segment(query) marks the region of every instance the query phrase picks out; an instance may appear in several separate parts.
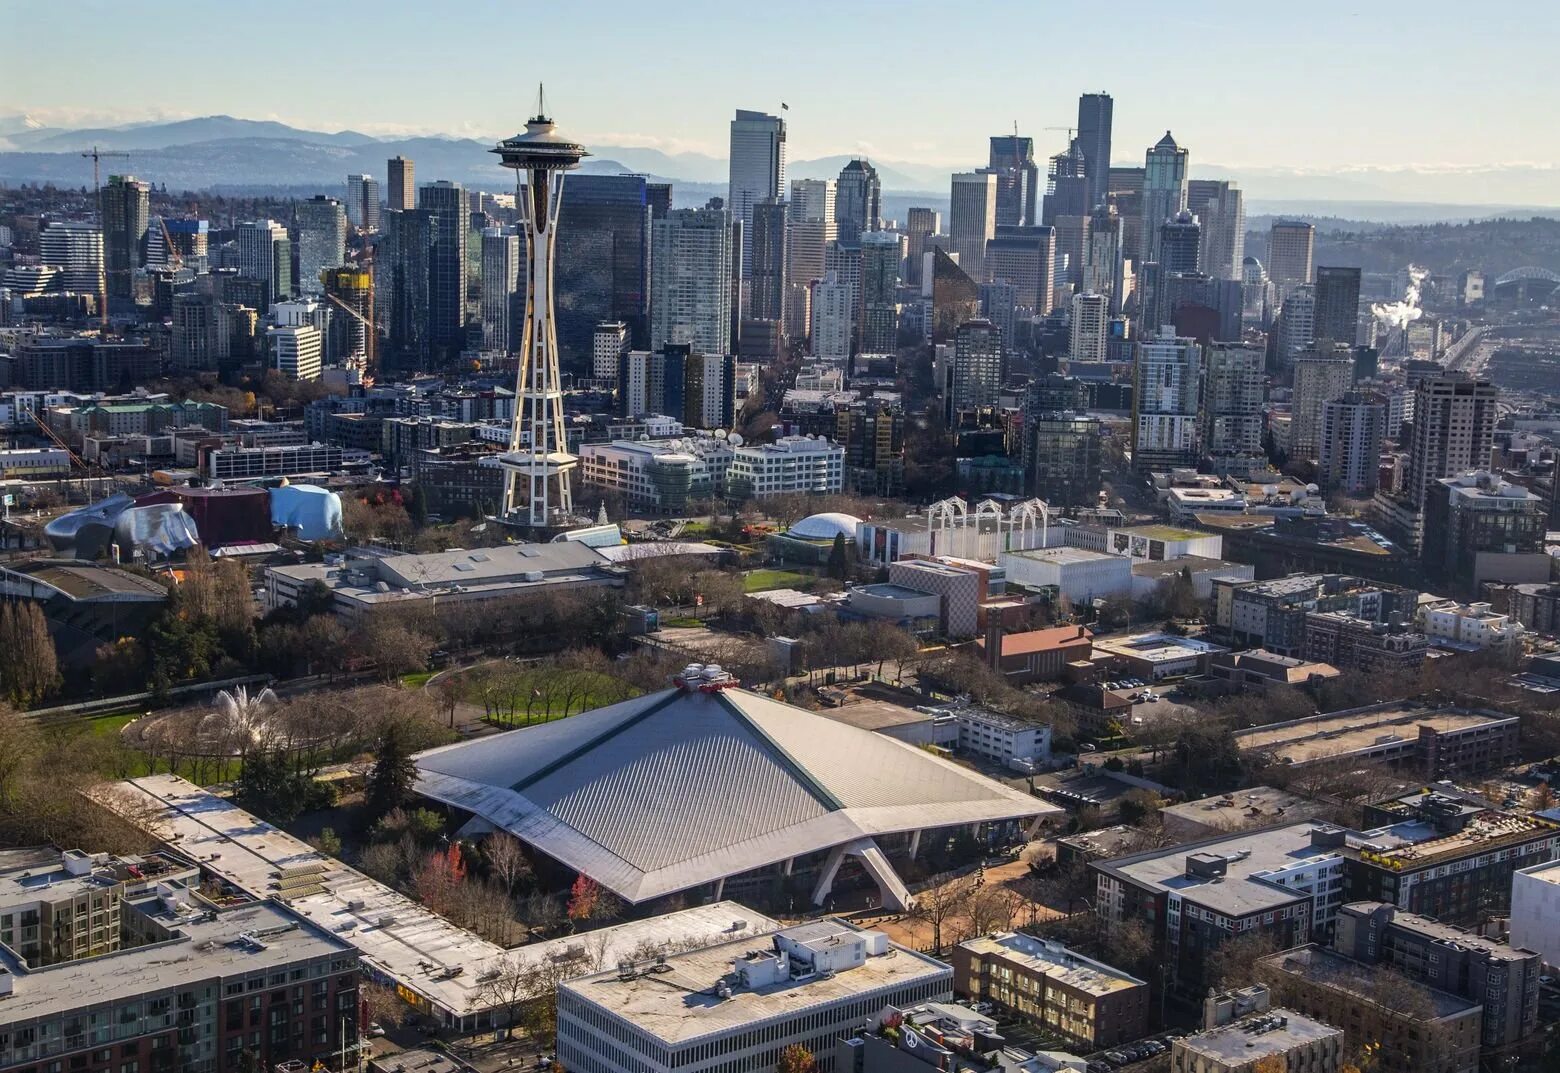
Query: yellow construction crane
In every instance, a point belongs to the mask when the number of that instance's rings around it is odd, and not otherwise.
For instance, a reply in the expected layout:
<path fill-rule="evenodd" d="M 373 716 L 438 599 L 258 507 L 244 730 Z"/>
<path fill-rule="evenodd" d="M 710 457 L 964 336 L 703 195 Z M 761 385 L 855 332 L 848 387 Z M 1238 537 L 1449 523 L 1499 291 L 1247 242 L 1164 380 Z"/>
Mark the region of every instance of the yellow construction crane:
<path fill-rule="evenodd" d="M 93 161 L 94 198 L 97 208 L 97 218 L 100 236 L 104 233 L 104 216 L 101 198 L 100 163 L 101 158 L 129 158 L 130 153 L 122 151 L 100 150 L 95 144 L 90 150 L 82 151 L 79 155 L 84 158 L 89 158 Z M 99 279 L 98 299 L 100 315 L 100 330 L 105 341 L 108 333 L 108 316 L 105 273 L 100 272 Z"/>

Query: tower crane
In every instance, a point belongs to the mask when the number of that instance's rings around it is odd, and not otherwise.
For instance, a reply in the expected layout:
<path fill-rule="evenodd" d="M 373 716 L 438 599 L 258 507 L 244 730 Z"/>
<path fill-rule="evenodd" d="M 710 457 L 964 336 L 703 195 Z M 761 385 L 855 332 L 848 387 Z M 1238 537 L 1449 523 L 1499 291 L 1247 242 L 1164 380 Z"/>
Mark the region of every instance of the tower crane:
<path fill-rule="evenodd" d="M 100 163 L 101 158 L 129 158 L 130 153 L 122 151 L 101 150 L 95 145 L 89 150 L 80 152 L 80 157 L 92 159 L 93 165 L 93 181 L 94 198 L 97 208 L 97 220 L 101 237 L 105 223 L 101 198 Z M 106 296 L 106 281 L 104 273 L 100 271 L 97 297 L 99 305 L 101 335 L 106 340 L 108 332 L 108 314 Z"/>

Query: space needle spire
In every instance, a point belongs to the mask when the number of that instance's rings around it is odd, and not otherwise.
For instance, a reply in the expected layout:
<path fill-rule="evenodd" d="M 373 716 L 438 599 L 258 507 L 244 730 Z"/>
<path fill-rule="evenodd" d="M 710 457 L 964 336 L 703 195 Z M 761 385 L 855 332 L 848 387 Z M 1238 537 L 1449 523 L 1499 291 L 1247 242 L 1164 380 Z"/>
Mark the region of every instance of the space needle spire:
<path fill-rule="evenodd" d="M 558 134 L 545 112 L 542 89 L 539 84 L 537 114 L 526 123 L 526 131 L 503 141 L 491 151 L 500 156 L 502 165 L 517 171 L 516 206 L 526 233 L 527 276 L 524 327 L 519 359 L 515 416 L 507 452 L 498 459 L 507 473 L 502 511 L 505 516 L 537 528 L 567 524 L 573 517 L 571 478 L 578 459 L 568 452 L 564 425 L 559 354 L 554 321 L 554 245 L 566 171 L 576 168 L 588 152 L 580 145 Z"/>

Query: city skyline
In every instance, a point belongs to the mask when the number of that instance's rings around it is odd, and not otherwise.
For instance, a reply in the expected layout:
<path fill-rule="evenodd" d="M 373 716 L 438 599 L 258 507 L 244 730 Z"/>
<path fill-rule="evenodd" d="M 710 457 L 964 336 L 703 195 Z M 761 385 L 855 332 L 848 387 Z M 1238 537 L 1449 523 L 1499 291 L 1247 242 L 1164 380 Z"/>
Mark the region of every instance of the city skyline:
<path fill-rule="evenodd" d="M 676 85 L 658 83 L 660 47 L 686 51 L 686 24 L 713 7 L 682 4 L 683 18 L 652 19 L 642 10 L 615 3 L 541 16 L 478 3 L 467 20 L 445 26 L 414 21 L 412 8 L 393 2 L 367 22 L 353 10 L 309 7 L 287 0 L 270 8 L 278 25 L 306 15 L 314 31 L 292 39 L 286 79 L 270 68 L 233 66 L 197 89 L 135 77 L 135 53 L 110 47 L 128 25 L 110 12 L 86 21 L 35 8 L 14 15 L 20 39 L 66 33 L 99 59 L 64 84 L 51 77 L 48 49 L 15 55 L 12 87 L 49 86 L 49 93 L 0 101 L 0 117 L 32 116 L 50 126 L 112 125 L 225 113 L 319 130 L 355 130 L 375 136 L 434 134 L 490 139 L 511 134 L 537 79 L 572 117 L 583 142 L 722 156 L 733 110 L 786 111 L 793 159 L 852 154 L 954 168 L 976 166 L 985 156 L 985 137 L 1017 127 L 1050 153 L 1065 144 L 1065 133 L 1045 129 L 1074 124 L 1077 94 L 1104 90 L 1116 98 L 1113 162 L 1132 163 L 1169 128 L 1191 152 L 1194 165 L 1348 171 L 1354 168 L 1435 170 L 1520 165 L 1560 168 L 1560 148 L 1531 132 L 1560 102 L 1557 85 L 1538 83 L 1494 108 L 1482 88 L 1485 69 L 1537 67 L 1545 39 L 1534 27 L 1559 21 L 1553 10 L 1525 2 L 1481 13 L 1480 24 L 1459 38 L 1459 61 L 1426 78 L 1422 58 L 1440 51 L 1445 3 L 1420 4 L 1411 20 L 1392 10 L 1349 10 L 1364 5 L 1324 2 L 1299 26 L 1232 4 L 1226 19 L 1169 20 L 1142 2 L 1122 5 L 1117 21 L 1153 31 L 1120 35 L 1105 66 L 1087 48 L 1052 50 L 1045 63 L 1010 69 L 985 58 L 980 33 L 961 43 L 916 31 L 917 14 L 938 15 L 931 5 L 901 5 L 892 21 L 871 10 L 830 10 L 840 32 L 806 39 L 787 13 L 750 12 L 738 27 L 700 18 L 702 62 L 681 67 Z M 1018 4 L 998 3 L 982 10 L 986 24 L 1031 27 L 1049 41 L 1088 41 L 1096 30 L 1086 12 L 1047 11 L 1043 20 Z M 526 70 L 469 63 L 470 34 L 481 25 L 483 41 L 539 30 L 556 46 Z M 620 62 L 571 68 L 569 43 L 599 35 L 603 19 L 639 45 Z M 228 25 L 194 20 L 181 33 L 186 48 L 214 56 L 230 41 Z M 841 71 L 842 81 L 801 76 L 786 58 L 805 45 L 815 50 L 806 71 Z M 1252 49 L 1267 20 L 1287 38 L 1285 49 Z M 1224 65 L 1215 78 L 1205 63 L 1193 78 L 1182 61 L 1188 49 Z M 938 61 L 958 70 L 958 94 L 927 72 Z M 896 47 L 868 51 L 847 43 L 888 37 Z M 760 55 L 740 46 L 747 34 L 767 39 Z M 375 86 L 355 99 L 340 88 L 356 83 Z M 1377 52 L 1338 44 L 1392 41 Z M 1353 108 L 1359 121 L 1339 123 L 1341 108 Z"/>

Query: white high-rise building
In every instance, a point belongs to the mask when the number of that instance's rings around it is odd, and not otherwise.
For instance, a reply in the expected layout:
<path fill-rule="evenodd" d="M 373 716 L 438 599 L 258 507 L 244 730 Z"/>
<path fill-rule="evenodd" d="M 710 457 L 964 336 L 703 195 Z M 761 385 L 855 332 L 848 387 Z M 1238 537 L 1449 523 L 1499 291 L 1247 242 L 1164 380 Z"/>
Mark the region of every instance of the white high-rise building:
<path fill-rule="evenodd" d="M 83 221 L 50 220 L 39 235 L 39 250 L 42 263 L 60 270 L 60 286 L 67 291 L 102 296 L 104 292 L 104 247 L 102 231 L 95 223 Z"/>
<path fill-rule="evenodd" d="M 1378 393 L 1349 391 L 1323 404 L 1318 454 L 1320 483 L 1324 491 L 1341 493 L 1355 497 L 1373 496 L 1379 485 L 1380 459 L 1386 420 L 1386 402 Z"/>
<path fill-rule="evenodd" d="M 957 255 L 960 267 L 976 283 L 986 282 L 984 266 L 986 243 L 996 235 L 996 206 L 997 174 L 973 172 L 952 174 L 949 221 L 950 250 Z"/>
<path fill-rule="evenodd" d="M 265 286 L 266 301 L 268 305 L 292 297 L 290 241 L 286 227 L 274 220 L 266 219 L 239 223 L 236 228 L 240 276 L 261 281 Z"/>
<path fill-rule="evenodd" d="M 787 268 L 788 300 L 786 331 L 791 338 L 800 338 L 808 334 L 810 323 L 810 283 L 825 276 L 828 247 L 836 240 L 837 226 L 835 219 L 836 185 L 834 180 L 793 180 L 790 184 L 790 201 L 788 207 L 788 264 Z"/>
<path fill-rule="evenodd" d="M 481 293 L 480 316 L 483 350 L 508 353 L 516 348 L 515 316 L 523 269 L 519 235 L 512 228 L 493 226 L 483 229 L 481 240 Z"/>
<path fill-rule="evenodd" d="M 275 356 L 275 368 L 284 376 L 293 380 L 315 380 L 320 378 L 323 365 L 323 333 L 312 324 L 300 324 L 293 326 L 283 326 L 272 328 L 269 333 Z"/>
<path fill-rule="evenodd" d="M 742 261 L 745 277 L 751 262 L 751 237 L 754 206 L 763 199 L 782 198 L 786 182 L 786 125 L 783 118 L 756 111 L 738 109 L 730 125 L 729 178 L 727 206 L 733 219 L 741 221 L 743 238 Z"/>
<path fill-rule="evenodd" d="M 380 208 L 379 181 L 372 175 L 360 174 L 347 176 L 345 211 L 352 226 L 365 231 L 378 231 L 380 226 Z"/>
<path fill-rule="evenodd" d="M 298 238 L 298 289 L 301 294 L 316 295 L 325 293 L 321 274 L 328 269 L 345 264 L 347 221 L 342 204 L 336 199 L 319 195 L 298 204 L 296 211 L 296 222 Z"/>
<path fill-rule="evenodd" d="M 691 344 L 697 353 L 726 354 L 731 351 L 732 293 L 732 214 L 723 208 L 707 208 L 672 210 L 652 224 L 652 252 L 651 345 L 657 348 L 668 342 Z"/>
<path fill-rule="evenodd" d="M 599 380 L 610 380 L 616 382 L 619 378 L 623 360 L 629 349 L 629 335 L 627 325 L 620 321 L 598 323 L 593 334 L 592 369 L 593 377 Z"/>
<path fill-rule="evenodd" d="M 1271 226 L 1265 264 L 1269 277 L 1276 289 L 1279 301 L 1283 302 L 1296 287 L 1313 283 L 1314 277 L 1314 248 L 1315 232 L 1314 225 L 1306 221 L 1276 220 Z"/>
<path fill-rule="evenodd" d="M 1290 367 L 1300 355 L 1309 351 L 1315 343 L 1315 325 L 1316 303 L 1314 287 L 1308 283 L 1292 288 L 1282 304 L 1278 319 L 1278 363 L 1280 367 Z"/>
<path fill-rule="evenodd" d="M 837 272 L 828 270 L 824 279 L 813 282 L 810 304 L 811 322 L 810 329 L 812 355 L 825 360 L 844 362 L 849 359 L 851 352 L 853 292 L 848 282 L 841 280 Z"/>
<path fill-rule="evenodd" d="M 1165 325 L 1158 334 L 1139 340 L 1135 345 L 1132 447 L 1134 469 L 1140 473 L 1196 466 L 1201 453 L 1199 422 L 1202 380 L 1202 349 L 1193 339 L 1177 337 L 1172 326 Z"/>
<path fill-rule="evenodd" d="M 1354 366 L 1352 357 L 1347 350 L 1341 353 L 1301 353 L 1293 363 L 1293 396 L 1289 454 L 1291 458 L 1318 459 L 1322 430 L 1322 412 L 1324 404 L 1345 394 L 1352 387 Z"/>
<path fill-rule="evenodd" d="M 1245 215 L 1242 192 L 1234 182 L 1223 180 L 1190 180 L 1188 184 L 1188 208 L 1202 223 L 1200 256 L 1201 272 L 1216 279 L 1239 281 L 1242 277 L 1245 243 Z"/>
<path fill-rule="evenodd" d="M 1072 296 L 1069 359 L 1074 362 L 1102 362 L 1106 359 L 1109 316 L 1108 301 L 1104 295 L 1096 293 L 1082 293 Z"/>

